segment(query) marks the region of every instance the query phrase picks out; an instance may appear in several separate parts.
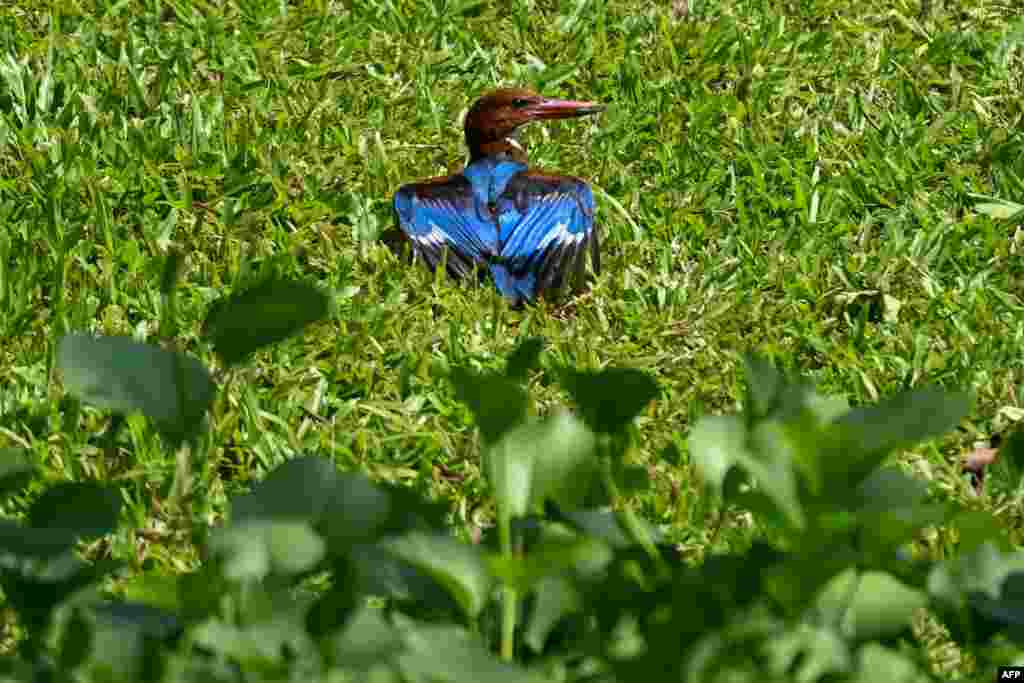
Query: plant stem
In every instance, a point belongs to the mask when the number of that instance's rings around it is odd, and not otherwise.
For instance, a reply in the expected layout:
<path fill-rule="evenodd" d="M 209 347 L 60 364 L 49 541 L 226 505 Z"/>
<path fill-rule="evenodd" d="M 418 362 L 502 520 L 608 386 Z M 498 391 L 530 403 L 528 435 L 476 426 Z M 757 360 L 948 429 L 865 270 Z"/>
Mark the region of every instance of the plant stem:
<path fill-rule="evenodd" d="M 512 661 L 514 654 L 514 640 L 517 617 L 518 595 L 518 589 L 509 585 L 504 585 L 502 592 L 502 625 L 500 657 L 503 661 Z M 514 553 L 514 547 L 511 528 L 511 520 L 508 515 L 499 514 L 499 530 L 501 549 L 502 553 L 506 558 L 511 559 Z"/>
<path fill-rule="evenodd" d="M 648 531 L 646 526 L 642 524 L 632 509 L 627 506 L 623 500 L 611 471 L 611 459 L 606 457 L 602 459 L 602 479 L 616 512 L 616 518 L 630 537 L 643 548 L 660 573 L 666 574 L 669 570 Z"/>

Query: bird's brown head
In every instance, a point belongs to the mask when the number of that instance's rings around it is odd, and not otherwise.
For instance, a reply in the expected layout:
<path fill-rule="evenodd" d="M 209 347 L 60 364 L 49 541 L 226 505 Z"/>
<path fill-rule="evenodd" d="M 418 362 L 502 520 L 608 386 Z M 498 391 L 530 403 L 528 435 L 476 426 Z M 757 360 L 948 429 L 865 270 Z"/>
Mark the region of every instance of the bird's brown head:
<path fill-rule="evenodd" d="M 605 106 L 596 103 L 553 99 L 546 98 L 528 89 L 514 88 L 505 88 L 490 92 L 476 101 L 467 114 L 465 121 L 465 133 L 472 160 L 503 152 L 522 157 L 526 154 L 513 136 L 519 127 L 531 121 L 580 117 L 604 111 Z"/>

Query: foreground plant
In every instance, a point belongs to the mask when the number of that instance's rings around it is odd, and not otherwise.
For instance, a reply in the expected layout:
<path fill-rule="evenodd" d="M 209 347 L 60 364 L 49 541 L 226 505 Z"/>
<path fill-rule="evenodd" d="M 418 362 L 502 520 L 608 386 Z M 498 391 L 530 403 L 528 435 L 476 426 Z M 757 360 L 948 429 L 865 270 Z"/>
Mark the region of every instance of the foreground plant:
<path fill-rule="evenodd" d="M 746 410 L 738 415 L 705 417 L 692 430 L 688 446 L 710 500 L 753 512 L 763 533 L 745 553 L 709 556 L 700 567 L 686 566 L 655 530 L 631 511 L 628 498 L 645 487 L 645 472 L 627 464 L 636 417 L 660 392 L 653 378 L 632 369 L 581 370 L 547 366 L 576 403 L 576 410 L 535 417 L 525 380 L 544 365 L 541 340 L 529 338 L 514 351 L 501 373 L 453 367 L 442 373 L 475 417 L 483 444 L 484 469 L 496 507 L 495 534 L 476 545 L 459 542 L 444 522 L 443 506 L 424 502 L 405 488 L 377 485 L 360 474 L 339 472 L 331 461 L 310 453 L 273 470 L 251 492 L 231 499 L 230 523 L 210 532 L 198 571 L 176 575 L 148 572 L 127 581 L 127 603 L 101 600 L 95 587 L 117 565 L 77 560 L 75 544 L 114 530 L 120 509 L 116 489 L 88 482 L 53 486 L 31 503 L 25 523 L 3 522 L 1 578 L 6 600 L 28 633 L 17 654 L 2 663 L 16 680 L 235 680 L 525 681 L 662 680 L 927 681 L 922 649 L 912 647 L 911 621 L 919 609 L 931 606 L 984 664 L 995 660 L 1020 638 L 1015 588 L 1024 556 L 999 552 L 1000 532 L 991 521 L 930 502 L 925 486 L 885 463 L 890 453 L 952 429 L 968 411 L 968 397 L 927 387 L 856 409 L 785 378 L 764 361 L 748 358 Z M 143 412 L 172 448 L 196 439 L 215 392 L 210 373 L 192 357 L 131 340 L 71 335 L 60 345 L 59 362 L 69 388 L 81 398 L 119 413 Z M 215 306 L 204 331 L 225 363 L 237 364 L 258 348 L 293 334 L 328 311 L 327 301 L 299 282 L 259 282 Z M 957 525 L 968 554 L 945 562 L 914 561 L 906 549 L 922 529 L 939 524 Z M 32 469 L 21 454 L 4 452 L 0 494 L 10 496 L 28 485 Z M 241 327 L 258 332 L 250 337 L 231 333 Z"/>

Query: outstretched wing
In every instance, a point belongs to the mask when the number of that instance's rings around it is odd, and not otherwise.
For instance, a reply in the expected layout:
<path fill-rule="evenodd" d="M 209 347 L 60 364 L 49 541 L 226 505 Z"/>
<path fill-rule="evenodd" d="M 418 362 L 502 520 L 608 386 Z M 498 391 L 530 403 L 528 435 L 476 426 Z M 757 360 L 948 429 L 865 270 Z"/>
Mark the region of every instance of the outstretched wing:
<path fill-rule="evenodd" d="M 399 189 L 394 198 L 394 204 L 400 227 L 411 242 L 414 255 L 422 259 L 433 270 L 442 262 L 443 253 L 447 250 L 447 270 L 450 275 L 461 278 L 473 273 L 474 267 L 486 272 L 487 254 L 494 253 L 497 240 L 495 225 L 479 218 L 470 182 L 463 175 L 454 175 L 406 185 Z"/>
<path fill-rule="evenodd" d="M 523 292 L 529 299 L 548 289 L 559 289 L 571 275 L 582 276 L 585 266 L 585 254 L 590 251 L 593 271 L 599 273 L 599 234 L 593 221 L 595 205 L 590 187 L 578 178 L 530 172 L 517 174 L 510 182 L 498 202 L 500 259 L 514 278 L 521 278 L 531 291 Z"/>

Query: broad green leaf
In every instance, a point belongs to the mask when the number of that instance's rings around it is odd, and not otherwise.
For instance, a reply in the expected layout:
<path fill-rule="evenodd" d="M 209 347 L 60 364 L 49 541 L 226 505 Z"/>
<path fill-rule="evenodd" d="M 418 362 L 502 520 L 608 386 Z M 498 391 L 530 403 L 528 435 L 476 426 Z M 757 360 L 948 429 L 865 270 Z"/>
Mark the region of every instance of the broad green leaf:
<path fill-rule="evenodd" d="M 215 351 L 227 365 L 235 365 L 260 349 L 283 340 L 299 332 L 305 327 L 324 318 L 329 312 L 330 298 L 317 287 L 302 282 L 277 279 L 269 279 L 246 290 L 214 303 L 203 325 L 203 335 L 212 342 Z"/>
<path fill-rule="evenodd" d="M 748 401 L 754 417 L 766 417 L 778 401 L 787 384 L 784 376 L 770 362 L 748 353 L 744 358 L 745 364 L 745 370 L 749 393 Z"/>
<path fill-rule="evenodd" d="M 848 412 L 850 408 L 847 399 L 841 396 L 823 396 L 813 392 L 808 392 L 804 398 L 807 409 L 815 416 L 820 423 L 824 424 L 835 420 Z"/>
<path fill-rule="evenodd" d="M 850 670 L 852 662 L 851 654 L 847 645 L 837 632 L 829 628 L 815 627 L 809 624 L 800 624 L 769 640 L 766 646 L 769 655 L 770 669 L 775 676 L 798 683 L 814 683 L 826 675 L 840 675 Z"/>
<path fill-rule="evenodd" d="M 194 358 L 124 337 L 96 337 L 80 334 L 71 334 L 62 338 L 58 347 L 57 366 L 63 373 L 65 384 L 71 393 L 84 401 L 119 414 L 139 412 L 154 421 L 155 425 L 171 440 L 178 441 L 194 433 L 201 423 L 202 417 L 213 399 L 215 387 L 206 368 Z"/>
<path fill-rule="evenodd" d="M 737 416 L 713 416 L 700 419 L 694 427 L 689 438 L 689 449 L 693 461 L 700 469 L 706 485 L 720 493 L 727 474 L 732 466 L 740 467 L 755 480 L 758 490 L 770 499 L 791 525 L 800 529 L 804 524 L 804 514 L 798 497 L 792 447 L 782 426 L 774 421 L 760 421 L 748 432 L 745 422 Z"/>
<path fill-rule="evenodd" d="M 450 683 L 549 683 L 549 678 L 528 671 L 516 665 L 502 662 L 481 643 L 464 629 L 459 626 L 418 624 L 404 629 L 403 636 L 407 649 L 399 658 L 401 670 L 407 679 L 413 683 L 435 683 L 439 681 Z"/>
<path fill-rule="evenodd" d="M 708 416 L 700 419 L 694 426 L 689 437 L 689 451 L 694 462 L 697 466 L 704 484 L 714 490 L 721 491 L 729 470 L 736 465 L 746 446 L 747 431 L 745 422 L 739 416 Z"/>
<path fill-rule="evenodd" d="M 196 644 L 237 661 L 244 670 L 265 670 L 283 666 L 285 662 L 293 657 L 308 657 L 314 654 L 314 650 L 303 628 L 298 614 L 283 610 L 277 610 L 270 619 L 264 619 L 238 626 L 221 621 L 211 620 L 201 624 L 190 632 Z"/>
<path fill-rule="evenodd" d="M 57 648 L 59 653 L 58 662 L 62 669 L 71 670 L 81 665 L 87 658 L 92 648 L 92 624 L 89 619 L 84 616 L 82 608 L 75 606 L 72 610 L 66 627 L 61 634 Z"/>
<path fill-rule="evenodd" d="M 538 337 L 531 337 L 522 341 L 507 358 L 505 376 L 516 381 L 526 381 L 529 371 L 537 367 L 543 347 L 543 340 Z"/>
<path fill-rule="evenodd" d="M 196 622 L 210 618 L 220 613 L 225 598 L 229 593 L 232 587 L 216 564 L 208 561 L 192 572 L 175 575 L 177 583 L 177 607 L 174 611 L 185 619 Z M 160 603 L 155 603 L 156 607 L 161 607 Z"/>
<path fill-rule="evenodd" d="M 1014 571 L 1007 575 L 1002 584 L 999 598 L 994 600 L 990 596 L 983 594 L 974 594 L 969 597 L 970 604 L 976 611 L 1005 631 L 1008 637 L 1019 645 L 1024 642 L 1024 571 Z"/>
<path fill-rule="evenodd" d="M 948 516 L 946 505 L 927 504 L 928 494 L 927 485 L 894 467 L 885 467 L 874 471 L 856 489 L 849 508 L 839 506 L 846 511 L 855 511 L 856 521 L 860 528 L 863 543 L 862 550 L 882 556 L 888 555 L 903 544 L 912 540 L 922 528 L 944 523 Z"/>
<path fill-rule="evenodd" d="M 121 497 L 116 489 L 91 482 L 66 482 L 49 487 L 31 506 L 28 513 L 28 525 L 36 529 L 57 529 L 65 531 L 82 540 L 89 540 L 111 532 L 117 528 L 121 505 Z"/>
<path fill-rule="evenodd" d="M 493 444 L 516 425 L 526 419 L 528 408 L 528 394 L 519 382 L 500 375 L 489 373 L 481 373 L 461 367 L 451 368 L 449 379 L 453 384 L 457 398 L 469 408 L 479 429 L 485 444 Z"/>
<path fill-rule="evenodd" d="M 595 453 L 595 436 L 583 423 L 568 413 L 560 413 L 543 420 L 535 420 L 517 426 L 485 452 L 484 459 L 484 471 L 494 493 L 500 515 L 510 518 L 519 517 L 539 508 L 547 498 L 568 509 L 574 509 L 584 504 L 594 492 L 599 472 L 599 465 Z"/>
<path fill-rule="evenodd" d="M 385 613 L 382 609 L 363 605 L 353 614 L 348 623 L 331 639 L 333 663 L 337 667 L 365 670 L 379 663 L 393 660 L 405 647 L 400 633 L 385 619 Z"/>
<path fill-rule="evenodd" d="M 394 526 L 395 518 L 407 512 L 395 505 L 395 495 L 360 474 L 338 472 L 334 463 L 326 458 L 311 456 L 290 460 L 273 471 L 249 493 L 232 499 L 232 520 L 239 521 L 257 519 L 288 520 L 303 520 L 324 537 L 332 554 L 344 553 L 352 544 L 375 540 Z"/>
<path fill-rule="evenodd" d="M 653 400 L 658 396 L 660 390 L 656 381 L 648 374 L 632 368 L 608 368 L 597 371 L 580 371 L 567 367 L 562 374 L 561 382 L 578 407 L 582 418 L 593 431 L 600 433 L 613 433 L 623 431 L 638 414 Z"/>
<path fill-rule="evenodd" d="M 70 596 L 98 582 L 112 572 L 123 568 L 123 563 L 115 560 L 101 560 L 88 564 L 79 559 L 72 550 L 56 556 L 28 558 L 32 561 L 13 566 L 4 559 L 4 587 L 6 600 L 24 619 L 37 625 L 53 614 L 53 610 Z"/>
<path fill-rule="evenodd" d="M 583 422 L 569 413 L 563 411 L 524 428 L 518 435 L 527 437 L 517 446 L 524 449 L 533 448 L 534 458 L 532 470 L 530 506 L 537 509 L 547 500 L 552 500 L 563 509 L 572 510 L 586 504 L 598 488 L 600 464 L 596 455 L 596 437 Z M 504 444 L 511 448 L 517 439 L 511 438 Z"/>
<path fill-rule="evenodd" d="M 179 595 L 179 577 L 172 575 L 151 571 L 128 578 L 122 586 L 124 598 L 134 603 L 146 605 L 174 612 L 178 611 L 180 606 Z"/>
<path fill-rule="evenodd" d="M 35 468 L 29 458 L 27 452 L 16 448 L 1 448 L 0 453 L 0 500 L 9 495 L 21 491 L 31 480 Z"/>
<path fill-rule="evenodd" d="M 909 630 L 916 612 L 927 605 L 927 598 L 924 593 L 906 585 L 888 573 L 873 571 L 860 573 L 851 568 L 834 577 L 820 593 L 817 603 L 826 621 L 840 626 L 845 637 L 858 641 L 883 640 L 896 637 Z"/>
<path fill-rule="evenodd" d="M 483 458 L 483 467 L 484 473 L 494 495 L 500 524 L 508 524 L 512 518 L 525 516 L 529 510 L 533 495 L 532 491 L 533 471 L 535 463 L 540 458 L 539 447 L 544 437 L 543 427 L 534 422 L 520 425 L 512 430 L 485 452 Z"/>
<path fill-rule="evenodd" d="M 525 644 L 535 652 L 542 652 L 548 637 L 561 620 L 580 611 L 582 607 L 582 597 L 573 582 L 562 576 L 548 576 L 539 580 L 534 587 L 533 596 L 533 605 L 527 620 L 523 637 Z"/>
<path fill-rule="evenodd" d="M 938 563 L 930 571 L 927 582 L 928 591 L 935 601 L 950 610 L 959 610 L 966 604 L 968 596 L 973 593 L 985 594 L 994 599 L 998 599 L 1004 579 L 1012 573 L 1024 571 L 1024 552 L 1018 551 L 1007 553 L 1001 553 L 993 543 L 985 542 L 972 551 Z"/>
<path fill-rule="evenodd" d="M 461 608 L 449 590 L 426 572 L 390 552 L 386 541 L 372 545 L 368 544 L 353 546 L 346 559 L 350 558 L 353 576 L 351 580 L 359 594 L 380 596 L 389 599 L 395 604 L 415 605 L 439 613 L 453 613 Z"/>
<path fill-rule="evenodd" d="M 925 439 L 937 436 L 955 427 L 967 412 L 969 407 L 969 397 L 962 393 L 949 393 L 935 387 L 925 387 L 900 394 L 875 405 L 854 408 L 828 424 L 820 436 L 818 449 L 817 466 L 823 483 L 820 488 L 822 496 L 840 505 L 855 503 L 857 487 L 895 450 L 911 446 Z"/>
<path fill-rule="evenodd" d="M 384 542 L 384 547 L 391 553 L 431 577 L 447 589 L 468 617 L 475 618 L 485 606 L 493 586 L 493 579 L 479 547 L 464 544 L 449 536 L 412 532 Z"/>
<path fill-rule="evenodd" d="M 160 639 L 167 639 L 181 634 L 184 625 L 172 612 L 149 605 L 108 601 L 89 606 L 89 611 L 99 625 L 117 626 Z"/>
<path fill-rule="evenodd" d="M 182 625 L 174 615 L 148 606 L 117 602 L 104 602 L 97 604 L 89 604 L 82 611 L 85 618 L 80 620 L 70 619 L 63 623 L 64 642 L 71 642 L 82 639 L 88 632 L 90 645 L 77 673 L 83 680 L 135 681 L 143 682 L 159 680 L 161 667 L 164 658 L 182 632 Z"/>
<path fill-rule="evenodd" d="M 605 567 L 613 559 L 609 546 L 595 538 L 581 535 L 574 538 L 560 539 L 549 537 L 545 541 L 530 548 L 528 553 L 521 555 L 497 555 L 490 558 L 489 563 L 493 574 L 504 584 L 511 585 L 523 591 L 533 588 L 535 584 L 549 577 L 561 575 L 579 566 L 590 568 Z"/>
<path fill-rule="evenodd" d="M 271 574 L 284 575 L 297 574 L 311 569 L 324 557 L 324 541 L 303 522 L 255 520 L 217 530 L 210 539 L 211 550 L 222 558 L 225 577 L 239 581 L 260 580 Z"/>
<path fill-rule="evenodd" d="M 920 670 L 915 662 L 906 654 L 897 652 L 878 643 L 868 643 L 858 651 L 856 675 L 850 679 L 850 683 L 875 683 L 882 681 L 889 683 L 928 683 L 933 680 L 930 676 Z"/>
<path fill-rule="evenodd" d="M 594 509 L 584 509 L 566 512 L 563 520 L 577 530 L 587 535 L 600 540 L 615 549 L 623 549 L 635 546 L 638 542 L 626 533 L 616 512 L 610 510 Z M 662 541 L 663 534 L 651 524 L 642 519 L 637 519 L 638 523 L 646 528 L 647 537 L 658 543 Z"/>
<path fill-rule="evenodd" d="M 928 496 L 928 488 L 927 484 L 906 474 L 896 467 L 886 467 L 875 471 L 856 488 L 861 510 L 877 511 L 912 508 L 924 502 Z"/>
<path fill-rule="evenodd" d="M 837 419 L 832 423 L 846 442 L 865 455 L 887 454 L 899 448 L 904 448 L 918 443 L 926 439 L 939 436 L 956 427 L 970 409 L 970 396 L 961 392 L 949 392 L 937 387 L 924 387 L 899 394 L 875 405 L 854 408 Z"/>
<path fill-rule="evenodd" d="M 746 374 L 749 387 L 748 405 L 754 419 L 770 418 L 786 422 L 801 419 L 808 413 L 822 423 L 846 412 L 848 406 L 844 398 L 838 397 L 824 397 L 816 394 L 812 386 L 805 381 L 789 379 L 769 362 L 756 356 L 748 354 L 744 357 Z"/>
<path fill-rule="evenodd" d="M 1011 550 L 1013 546 L 1008 538 L 1006 525 L 987 510 L 969 510 L 958 513 L 946 522 L 946 526 L 957 531 L 959 536 L 958 553 L 962 555 L 967 555 L 972 553 L 983 544 L 992 543 L 1003 550 Z"/>
<path fill-rule="evenodd" d="M 360 592 L 361 586 L 352 578 L 356 575 L 349 562 L 341 562 L 331 567 L 333 573 L 331 586 L 325 591 L 319 592 L 305 617 L 306 629 L 310 636 L 316 639 L 336 633 L 349 621 L 354 610 L 364 603 L 364 595 Z"/>
<path fill-rule="evenodd" d="M 315 522 L 326 512 L 333 500 L 340 475 L 335 464 L 326 458 L 310 456 L 295 458 L 287 461 L 272 471 L 249 492 L 231 499 L 232 519 L 236 522 L 254 519 L 300 519 Z"/>
<path fill-rule="evenodd" d="M 890 556 L 905 544 L 914 540 L 924 528 L 944 524 L 949 516 L 946 505 L 932 504 L 919 505 L 880 511 L 865 511 L 856 513 L 862 541 L 860 548 L 864 554 L 873 553 L 876 558 Z"/>

